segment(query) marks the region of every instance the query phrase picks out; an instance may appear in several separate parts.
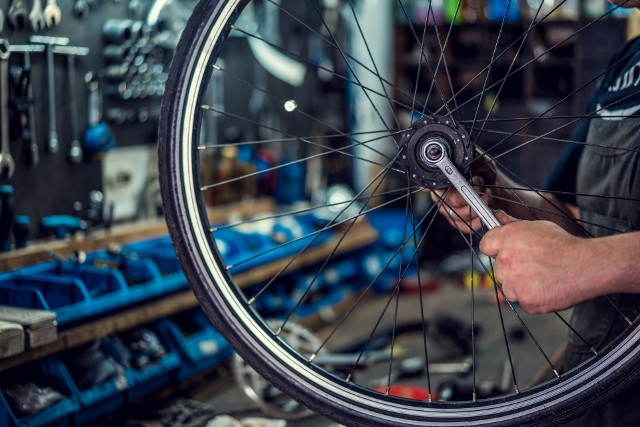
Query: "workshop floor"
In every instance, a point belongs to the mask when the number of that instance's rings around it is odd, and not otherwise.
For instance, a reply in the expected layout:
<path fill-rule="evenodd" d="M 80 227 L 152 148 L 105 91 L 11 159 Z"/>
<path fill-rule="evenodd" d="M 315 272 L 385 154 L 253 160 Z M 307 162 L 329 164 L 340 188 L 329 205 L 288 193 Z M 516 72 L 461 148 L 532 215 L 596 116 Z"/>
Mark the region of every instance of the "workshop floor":
<path fill-rule="evenodd" d="M 504 348 L 504 336 L 497 320 L 498 312 L 493 291 L 478 291 L 476 295 L 475 313 L 477 333 L 475 355 L 477 368 L 476 383 L 485 385 L 490 383 L 502 387 L 512 388 L 513 384 Z M 212 380 L 210 385 L 205 381 L 187 392 L 184 398 L 210 405 L 217 414 L 228 414 L 237 419 L 248 417 L 269 417 L 234 383 L 232 374 L 223 382 Z M 550 369 L 515 315 L 503 305 L 503 314 L 513 359 L 521 362 L 516 365 L 516 375 L 520 389 L 528 388 L 535 378 L 549 373 Z M 422 299 L 430 320 L 442 312 L 470 325 L 470 304 L 469 291 L 458 285 L 446 285 Z M 540 341 L 547 355 L 552 359 L 565 340 L 566 328 L 555 316 L 531 316 L 518 310 L 535 337 Z M 332 348 L 340 348 L 345 344 L 365 338 L 369 331 L 361 325 L 371 323 L 371 315 L 377 315 L 387 302 L 386 298 L 370 301 L 344 325 L 345 333 L 332 340 Z M 421 333 L 415 332 L 401 335 L 396 342 L 396 353 L 406 359 L 423 353 Z M 416 295 L 402 295 L 399 304 L 398 324 L 407 324 L 420 321 Z M 356 381 L 368 384 L 385 379 L 388 363 L 383 363 L 358 374 Z M 432 343 L 429 348 L 431 361 L 460 361 L 469 356 L 447 354 L 442 343 Z M 286 426 L 326 427 L 338 424 L 320 416 L 314 416 L 300 421 L 289 421 Z M 424 376 L 402 379 L 402 384 L 425 387 L 426 382 Z M 452 375 L 441 375 L 433 374 L 431 380 L 436 386 Z M 321 329 L 315 333 L 321 337 L 329 332 Z M 387 316 L 383 322 L 392 322 L 392 316 Z M 146 423 L 134 425 L 154 426 Z"/>

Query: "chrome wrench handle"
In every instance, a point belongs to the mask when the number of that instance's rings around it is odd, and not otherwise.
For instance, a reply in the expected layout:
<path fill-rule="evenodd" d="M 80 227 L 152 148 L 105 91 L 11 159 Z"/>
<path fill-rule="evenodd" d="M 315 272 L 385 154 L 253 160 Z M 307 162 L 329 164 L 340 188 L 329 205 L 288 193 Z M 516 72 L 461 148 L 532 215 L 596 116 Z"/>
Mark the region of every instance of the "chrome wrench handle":
<path fill-rule="evenodd" d="M 492 210 L 483 201 L 473 187 L 458 170 L 448 157 L 445 145 L 439 139 L 435 138 L 426 143 L 421 154 L 423 158 L 435 167 L 439 168 L 478 216 L 488 229 L 492 229 L 501 225 Z"/>

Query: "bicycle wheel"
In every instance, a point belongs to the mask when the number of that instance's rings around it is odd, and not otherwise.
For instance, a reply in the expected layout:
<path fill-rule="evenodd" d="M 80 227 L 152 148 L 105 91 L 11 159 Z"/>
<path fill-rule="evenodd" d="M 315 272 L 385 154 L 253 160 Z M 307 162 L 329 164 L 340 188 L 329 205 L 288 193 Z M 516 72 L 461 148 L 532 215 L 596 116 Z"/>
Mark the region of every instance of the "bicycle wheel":
<path fill-rule="evenodd" d="M 639 332 L 634 322 L 607 345 L 586 344 L 596 355 L 572 370 L 560 371 L 544 341 L 550 325 L 537 332 L 540 316 L 529 316 L 514 304 L 502 302 L 500 286 L 494 282 L 484 295 L 476 274 L 492 278 L 490 262 L 478 256 L 476 235 L 465 236 L 451 228 L 439 247 L 457 238 L 468 251 L 470 289 L 455 288 L 449 300 L 429 290 L 419 264 L 431 256 L 440 228 L 437 217 L 438 204 L 431 205 L 423 188 L 447 188 L 448 182 L 441 174 L 423 165 L 417 145 L 428 136 L 443 140 L 455 165 L 468 175 L 477 144 L 494 157 L 497 165 L 509 172 L 521 191 L 541 192 L 539 179 L 553 152 L 573 143 L 566 134 L 585 115 L 575 114 L 573 102 L 610 66 L 606 66 L 580 84 L 563 85 L 535 113 L 498 106 L 509 104 L 509 84 L 520 82 L 511 99 L 525 96 L 532 85 L 521 76 L 567 45 L 610 19 L 611 11 L 586 21 L 547 23 L 565 2 L 550 10 L 540 1 L 529 20 L 508 24 L 508 7 L 496 23 L 479 25 L 492 41 L 483 66 L 472 60 L 454 65 L 449 54 L 433 56 L 433 49 L 448 53 L 450 37 L 459 36 L 458 50 L 477 51 L 477 38 L 463 33 L 470 28 L 455 27 L 459 6 L 449 22 L 438 21 L 429 4 L 423 24 L 412 22 L 403 0 L 394 9 L 406 32 L 399 40 L 415 49 L 415 82 L 393 81 L 389 69 L 392 47 L 387 16 L 393 12 L 390 1 L 225 0 L 200 2 L 185 29 L 175 54 L 162 107 L 160 133 L 160 175 L 165 214 L 176 251 L 194 293 L 209 317 L 242 358 L 273 384 L 313 410 L 346 425 L 414 426 L 469 425 L 538 425 L 569 419 L 628 386 L 638 378 Z M 423 363 L 419 382 L 430 391 L 422 398 L 392 395 L 402 354 L 412 345 L 400 341 L 409 320 L 418 325 L 411 336 Z M 434 393 L 439 379 L 433 363 L 462 356 L 471 359 L 470 390 L 456 403 Z M 281 338 L 280 331 L 292 320 L 323 325 L 319 347 L 311 354 L 301 354 Z M 515 379 L 522 370 L 540 361 L 552 379 L 527 387 Z M 570 31 L 545 49 L 533 48 L 527 40 L 553 25 Z M 498 392 L 484 393 L 482 381 L 494 375 L 497 359 L 511 382 Z M 442 326 L 447 318 L 435 313 L 462 304 L 465 329 Z M 566 313 L 548 315 L 552 330 L 571 331 Z M 515 357 L 517 340 L 509 333 L 514 324 L 526 336 L 527 346 Z M 499 336 L 490 357 L 484 356 L 483 335 Z M 486 309 L 493 323 L 483 320 L 483 334 L 478 330 L 476 316 Z M 535 177 L 524 176 L 534 158 L 541 158 Z M 612 314 L 627 316 L 611 301 Z M 280 318 L 280 328 L 263 319 Z M 326 353 L 343 355 L 341 360 L 321 356 Z M 508 131 L 491 125 L 508 123 Z M 447 341 L 433 344 L 434 335 Z"/>

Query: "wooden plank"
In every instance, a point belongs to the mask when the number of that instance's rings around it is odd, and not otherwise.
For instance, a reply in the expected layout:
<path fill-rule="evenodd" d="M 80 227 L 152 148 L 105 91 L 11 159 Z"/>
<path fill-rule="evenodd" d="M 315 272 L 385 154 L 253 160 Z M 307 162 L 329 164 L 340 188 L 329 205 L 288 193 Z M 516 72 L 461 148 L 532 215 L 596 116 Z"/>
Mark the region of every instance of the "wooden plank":
<path fill-rule="evenodd" d="M 88 252 L 103 249 L 112 243 L 122 244 L 134 241 L 167 235 L 168 231 L 165 219 L 154 219 L 113 226 L 110 230 L 101 230 L 93 231 L 88 234 L 79 233 L 75 238 L 69 238 L 62 240 L 43 241 L 31 243 L 27 248 L 19 249 L 0 254 L 0 271 L 6 271 L 33 264 L 52 260 L 47 251 L 49 250 L 64 258 L 68 257 L 78 250 Z M 223 222 L 232 215 L 246 217 L 261 212 L 268 212 L 273 210 L 275 206 L 273 200 L 264 198 L 247 202 L 241 202 L 212 208 L 208 210 L 209 220 L 213 223 Z"/>

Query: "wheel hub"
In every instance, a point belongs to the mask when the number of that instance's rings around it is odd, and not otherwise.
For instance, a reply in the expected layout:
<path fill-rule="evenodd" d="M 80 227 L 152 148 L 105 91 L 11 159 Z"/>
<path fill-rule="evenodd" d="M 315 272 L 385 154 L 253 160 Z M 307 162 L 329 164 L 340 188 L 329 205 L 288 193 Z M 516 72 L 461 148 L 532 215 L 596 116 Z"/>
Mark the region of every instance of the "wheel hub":
<path fill-rule="evenodd" d="M 426 188 L 436 189 L 449 187 L 451 183 L 445 174 L 433 164 L 444 156 L 448 156 L 462 174 L 467 172 L 470 164 L 474 157 L 474 148 L 470 137 L 464 128 L 448 117 L 440 116 L 425 116 L 415 122 L 401 137 L 400 144 L 401 155 L 399 160 L 404 171 L 407 171 L 412 182 Z"/>

